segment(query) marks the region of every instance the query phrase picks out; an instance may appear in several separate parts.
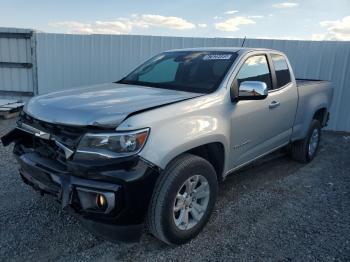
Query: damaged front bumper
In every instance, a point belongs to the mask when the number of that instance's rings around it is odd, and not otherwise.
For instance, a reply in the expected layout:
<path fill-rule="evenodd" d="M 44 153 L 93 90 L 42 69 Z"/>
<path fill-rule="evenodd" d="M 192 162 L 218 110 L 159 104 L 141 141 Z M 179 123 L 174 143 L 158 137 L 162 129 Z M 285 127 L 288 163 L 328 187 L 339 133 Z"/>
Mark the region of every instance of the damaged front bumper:
<path fill-rule="evenodd" d="M 92 159 L 77 160 L 71 159 L 63 162 L 57 157 L 47 156 L 41 152 L 43 148 L 39 147 L 40 143 L 50 143 L 32 135 L 20 129 L 16 129 L 2 138 L 4 146 L 15 141 L 14 153 L 20 166 L 20 175 L 24 182 L 43 194 L 53 195 L 61 204 L 62 208 L 70 211 L 79 217 L 85 226 L 96 233 L 110 240 L 135 240 L 139 238 L 142 232 L 145 216 L 159 170 L 137 156 L 117 159 Z M 54 147 L 53 143 L 49 145 Z"/>

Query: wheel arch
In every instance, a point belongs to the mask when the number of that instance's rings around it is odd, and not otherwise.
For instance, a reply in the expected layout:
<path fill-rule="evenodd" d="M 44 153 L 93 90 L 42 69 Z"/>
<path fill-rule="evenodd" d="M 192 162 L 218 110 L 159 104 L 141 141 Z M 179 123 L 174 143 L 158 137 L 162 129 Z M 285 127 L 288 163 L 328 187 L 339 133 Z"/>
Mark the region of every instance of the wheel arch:
<path fill-rule="evenodd" d="M 318 120 L 321 124 L 323 126 L 325 126 L 327 119 L 327 109 L 326 107 L 322 107 L 317 110 L 316 111 L 314 114 L 312 119 L 314 119 Z"/>
<path fill-rule="evenodd" d="M 218 180 L 220 180 L 223 176 L 224 167 L 225 163 L 225 153 L 224 146 L 222 143 L 218 142 L 211 142 L 213 143 L 209 143 L 195 147 L 183 153 L 189 153 L 200 157 L 203 158 L 209 162 L 214 168 L 216 172 Z"/>
<path fill-rule="evenodd" d="M 165 163 L 164 169 L 170 165 L 174 161 L 179 157 L 184 154 L 190 154 L 198 156 L 206 160 L 214 167 L 218 180 L 222 180 L 223 175 L 225 170 L 226 158 L 227 154 L 225 151 L 225 147 L 223 142 L 217 141 L 202 143 L 194 143 L 196 144 L 191 143 L 191 146 L 187 146 L 183 145 L 181 146 L 181 150 L 177 150 L 175 149 L 166 156 L 164 157 Z"/>
<path fill-rule="evenodd" d="M 304 105 L 300 108 L 298 108 L 297 119 L 300 119 L 295 122 L 293 130 L 293 135 L 290 141 L 296 141 L 304 138 L 307 134 L 308 129 L 312 120 L 315 119 L 319 120 L 321 122 L 321 126 L 325 125 L 327 120 L 328 106 L 327 102 L 324 100 L 320 100 L 317 95 L 314 99 L 313 97 L 308 104 Z"/>

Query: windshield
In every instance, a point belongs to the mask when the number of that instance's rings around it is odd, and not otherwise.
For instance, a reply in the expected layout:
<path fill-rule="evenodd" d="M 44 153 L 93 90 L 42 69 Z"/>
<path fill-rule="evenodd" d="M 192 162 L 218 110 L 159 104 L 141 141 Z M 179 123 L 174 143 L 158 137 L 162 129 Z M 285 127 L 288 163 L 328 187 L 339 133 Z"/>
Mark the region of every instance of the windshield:
<path fill-rule="evenodd" d="M 207 51 L 175 51 L 173 52 L 165 52 L 155 56 L 137 68 L 137 69 L 121 80 L 118 83 L 139 85 L 177 90 L 200 93 L 211 93 L 217 89 L 227 72 L 237 56 L 237 53 L 233 52 Z"/>

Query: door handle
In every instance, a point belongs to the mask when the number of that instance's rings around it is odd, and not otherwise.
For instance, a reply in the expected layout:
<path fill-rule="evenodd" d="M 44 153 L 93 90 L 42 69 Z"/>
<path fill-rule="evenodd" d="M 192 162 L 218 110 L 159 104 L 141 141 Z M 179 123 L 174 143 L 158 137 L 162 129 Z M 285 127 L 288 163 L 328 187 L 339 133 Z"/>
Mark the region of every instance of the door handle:
<path fill-rule="evenodd" d="M 270 109 L 276 108 L 276 107 L 280 106 L 280 102 L 274 101 L 272 101 L 269 106 Z"/>

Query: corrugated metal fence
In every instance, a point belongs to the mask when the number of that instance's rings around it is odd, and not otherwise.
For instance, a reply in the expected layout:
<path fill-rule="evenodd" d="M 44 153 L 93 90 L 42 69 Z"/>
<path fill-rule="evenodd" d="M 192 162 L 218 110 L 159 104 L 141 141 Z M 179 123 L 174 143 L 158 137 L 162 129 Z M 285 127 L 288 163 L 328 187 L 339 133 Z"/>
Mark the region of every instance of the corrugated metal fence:
<path fill-rule="evenodd" d="M 193 47 L 226 46 L 240 46 L 243 39 L 203 38 L 144 36 L 116 35 L 80 35 L 46 34 L 38 33 L 37 38 L 37 49 L 39 93 L 43 93 L 89 84 L 114 81 L 119 79 L 143 61 L 153 55 L 162 51 L 176 48 Z M 298 78 L 323 79 L 333 81 L 335 92 L 329 129 L 344 131 L 350 131 L 350 42 L 325 42 L 278 40 L 247 39 L 244 46 L 270 48 L 282 51 L 288 55 Z"/>
<path fill-rule="evenodd" d="M 176 48 L 220 46 L 240 46 L 243 40 L 231 38 L 201 38 L 146 36 L 116 35 L 82 35 L 60 34 L 36 33 L 36 50 L 38 86 L 39 94 L 98 83 L 115 81 L 119 79 L 142 62 L 153 55 L 162 51 Z M 333 81 L 335 91 L 329 129 L 341 131 L 350 131 L 350 42 L 344 42 L 324 41 L 320 42 L 310 41 L 280 40 L 247 39 L 244 46 L 270 48 L 286 52 L 293 66 L 297 78 L 323 79 Z"/>

